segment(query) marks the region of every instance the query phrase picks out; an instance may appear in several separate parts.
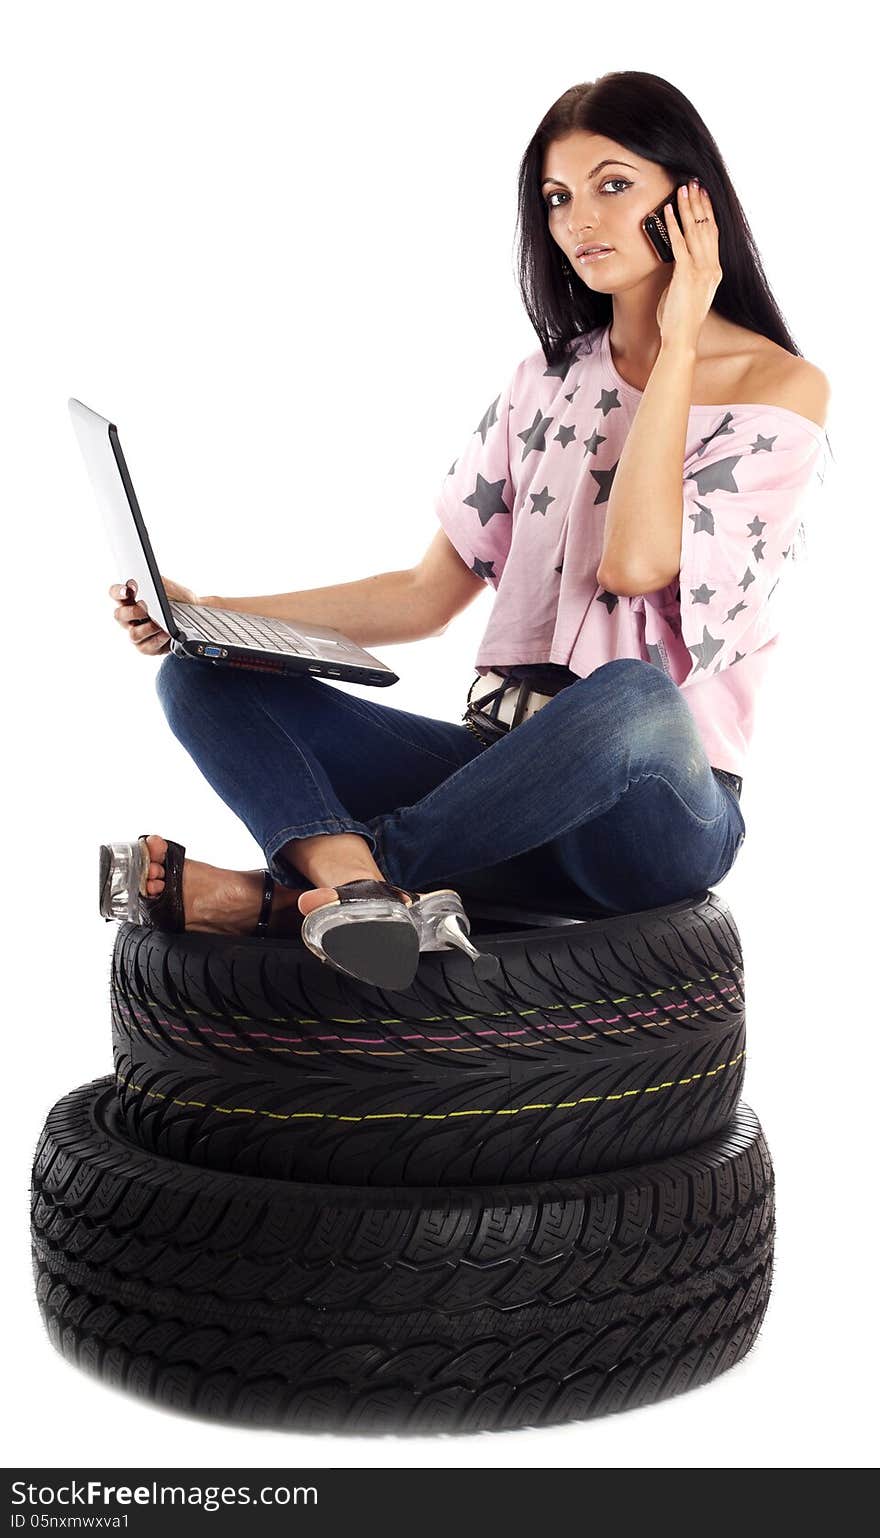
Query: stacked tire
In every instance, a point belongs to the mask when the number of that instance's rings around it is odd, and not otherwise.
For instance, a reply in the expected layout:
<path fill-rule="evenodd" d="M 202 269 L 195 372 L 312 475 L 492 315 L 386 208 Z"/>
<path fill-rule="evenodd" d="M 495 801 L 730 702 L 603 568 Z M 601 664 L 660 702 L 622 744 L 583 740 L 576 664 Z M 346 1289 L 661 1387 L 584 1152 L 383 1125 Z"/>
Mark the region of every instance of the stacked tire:
<path fill-rule="evenodd" d="M 355 983 L 294 942 L 117 926 L 110 974 L 114 1072 L 65 1096 L 50 1112 L 33 1161 L 32 1234 L 37 1299 L 51 1340 L 70 1361 L 166 1406 L 240 1422 L 318 1431 L 470 1431 L 550 1424 L 651 1403 L 713 1378 L 746 1355 L 760 1327 L 771 1287 L 774 1230 L 773 1171 L 759 1123 L 740 1100 L 745 1063 L 745 1007 L 740 939 L 728 908 L 713 892 L 637 914 L 553 919 L 521 928 L 499 908 L 470 930 L 501 962 L 497 982 L 480 982 L 460 950 L 425 953 L 412 987 L 398 994 Z"/>

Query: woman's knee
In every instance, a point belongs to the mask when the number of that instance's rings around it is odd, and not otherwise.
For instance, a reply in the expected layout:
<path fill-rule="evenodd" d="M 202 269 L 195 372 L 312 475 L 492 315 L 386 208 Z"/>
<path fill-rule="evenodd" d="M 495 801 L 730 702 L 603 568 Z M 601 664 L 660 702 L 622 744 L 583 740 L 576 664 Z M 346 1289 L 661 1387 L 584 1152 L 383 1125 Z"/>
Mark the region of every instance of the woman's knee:
<path fill-rule="evenodd" d="M 569 697 L 569 708 L 578 726 L 582 721 L 585 739 L 598 737 L 613 750 L 615 758 L 632 766 L 665 766 L 671 770 L 684 763 L 690 773 L 699 774 L 706 761 L 697 724 L 678 686 L 661 668 L 637 658 L 625 657 L 610 660 L 562 692 Z"/>
<path fill-rule="evenodd" d="M 218 666 L 196 659 L 182 658 L 170 652 L 164 656 L 155 676 L 155 689 L 166 718 L 174 730 L 176 721 L 182 730 L 195 718 L 220 721 L 223 725 L 240 723 L 248 711 L 258 710 L 267 699 L 271 705 L 275 688 L 282 691 L 278 702 L 289 716 L 295 706 L 305 707 L 317 682 L 309 675 L 267 675 L 253 669 Z"/>
<path fill-rule="evenodd" d="M 199 663 L 182 658 L 169 651 L 163 658 L 156 673 L 154 683 L 157 694 L 164 709 L 171 705 L 182 693 L 191 691 L 193 684 L 198 682 L 193 675 L 203 672 L 203 667 Z"/>
<path fill-rule="evenodd" d="M 658 698 L 679 693 L 678 687 L 667 673 L 655 664 L 639 658 L 627 656 L 613 659 L 600 665 L 588 677 L 601 678 L 613 688 L 616 694 L 631 694 L 635 697 Z"/>
<path fill-rule="evenodd" d="M 590 674 L 578 680 L 563 692 L 573 710 L 582 709 L 593 718 L 598 710 L 604 708 L 610 720 L 618 727 L 641 736 L 654 724 L 659 733 L 669 724 L 670 716 L 690 713 L 678 687 L 663 670 L 638 658 L 621 657 L 602 664 Z"/>
<path fill-rule="evenodd" d="M 181 658 L 170 651 L 164 656 L 155 676 L 155 689 L 164 713 L 169 720 L 175 715 L 190 713 L 197 700 L 200 709 L 210 705 L 210 701 L 215 698 L 219 701 L 229 698 L 229 691 L 236 687 L 240 676 L 236 671 L 226 668 L 220 669 L 196 659 Z"/>

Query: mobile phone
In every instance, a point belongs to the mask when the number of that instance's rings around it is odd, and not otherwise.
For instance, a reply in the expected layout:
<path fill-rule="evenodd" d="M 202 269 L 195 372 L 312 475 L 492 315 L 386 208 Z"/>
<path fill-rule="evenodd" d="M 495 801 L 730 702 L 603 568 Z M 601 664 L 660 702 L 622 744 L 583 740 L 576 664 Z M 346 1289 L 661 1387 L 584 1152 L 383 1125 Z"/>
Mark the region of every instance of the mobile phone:
<path fill-rule="evenodd" d="M 678 190 L 679 186 L 688 184 L 689 178 L 677 184 L 673 192 L 663 199 L 661 203 L 643 219 L 642 226 L 660 258 L 665 262 L 674 261 L 674 253 L 665 220 L 664 212 L 666 203 L 671 202 L 680 231 L 684 233 L 678 202 Z"/>

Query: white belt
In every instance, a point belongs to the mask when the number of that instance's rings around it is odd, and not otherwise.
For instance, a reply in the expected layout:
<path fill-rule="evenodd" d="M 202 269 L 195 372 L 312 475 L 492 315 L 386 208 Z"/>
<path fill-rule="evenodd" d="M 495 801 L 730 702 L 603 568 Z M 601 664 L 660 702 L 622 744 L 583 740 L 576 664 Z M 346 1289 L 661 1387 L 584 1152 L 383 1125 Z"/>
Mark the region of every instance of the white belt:
<path fill-rule="evenodd" d="M 531 717 L 551 699 L 556 697 L 552 694 L 545 694 L 529 688 L 528 682 L 517 683 L 503 675 L 490 670 L 482 679 L 480 683 L 486 687 L 478 694 L 476 686 L 471 694 L 471 704 L 479 710 L 481 704 L 481 693 L 488 694 L 507 682 L 509 687 L 497 703 L 497 716 L 493 709 L 493 701 L 488 705 L 487 710 L 498 721 L 509 728 L 512 724 L 521 691 L 529 691 L 524 708 L 520 717 L 520 722 Z"/>

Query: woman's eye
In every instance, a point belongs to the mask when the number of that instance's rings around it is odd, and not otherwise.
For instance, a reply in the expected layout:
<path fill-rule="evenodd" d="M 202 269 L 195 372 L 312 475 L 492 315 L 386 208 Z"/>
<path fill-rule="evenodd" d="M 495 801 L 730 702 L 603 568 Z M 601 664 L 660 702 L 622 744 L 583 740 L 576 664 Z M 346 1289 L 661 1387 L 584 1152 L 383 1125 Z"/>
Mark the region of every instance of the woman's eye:
<path fill-rule="evenodd" d="M 603 188 L 611 185 L 615 185 L 624 189 L 631 185 L 627 180 L 620 178 L 611 178 L 601 185 Z M 553 209 L 562 206 L 551 201 L 554 197 L 567 197 L 566 193 L 551 192 L 545 200 L 548 209 Z M 618 195 L 616 192 L 611 194 L 604 194 L 614 196 Z"/>

